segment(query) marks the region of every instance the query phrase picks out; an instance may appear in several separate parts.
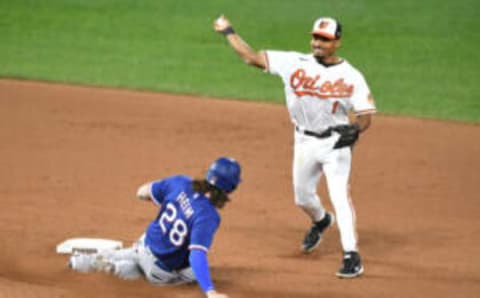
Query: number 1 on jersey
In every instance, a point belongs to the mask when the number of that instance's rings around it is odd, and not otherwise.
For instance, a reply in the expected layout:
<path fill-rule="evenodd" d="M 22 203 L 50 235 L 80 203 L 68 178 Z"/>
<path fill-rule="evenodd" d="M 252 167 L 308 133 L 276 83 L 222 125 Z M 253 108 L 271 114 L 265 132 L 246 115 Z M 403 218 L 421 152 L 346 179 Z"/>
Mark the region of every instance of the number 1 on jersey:
<path fill-rule="evenodd" d="M 339 104 L 339 101 L 335 101 L 333 104 L 331 113 L 334 114 L 337 112 Z"/>

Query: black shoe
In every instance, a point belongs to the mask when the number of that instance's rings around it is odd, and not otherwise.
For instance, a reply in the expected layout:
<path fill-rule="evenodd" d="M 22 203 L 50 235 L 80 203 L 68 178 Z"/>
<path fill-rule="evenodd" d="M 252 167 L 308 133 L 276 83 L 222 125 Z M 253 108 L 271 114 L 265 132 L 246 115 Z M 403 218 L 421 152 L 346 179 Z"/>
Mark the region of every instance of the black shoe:
<path fill-rule="evenodd" d="M 330 226 L 334 223 L 334 217 L 330 212 L 326 212 L 325 217 L 321 221 L 314 223 L 310 229 L 306 234 L 302 244 L 301 250 L 305 253 L 309 253 L 317 247 L 321 241 L 322 237 L 322 233 Z"/>
<path fill-rule="evenodd" d="M 362 265 L 361 261 L 360 256 L 357 252 L 353 251 L 351 252 L 345 252 L 344 255 L 343 260 L 343 264 L 342 268 L 339 269 L 336 274 L 338 278 L 354 278 L 360 276 L 364 271 L 363 265 Z"/>

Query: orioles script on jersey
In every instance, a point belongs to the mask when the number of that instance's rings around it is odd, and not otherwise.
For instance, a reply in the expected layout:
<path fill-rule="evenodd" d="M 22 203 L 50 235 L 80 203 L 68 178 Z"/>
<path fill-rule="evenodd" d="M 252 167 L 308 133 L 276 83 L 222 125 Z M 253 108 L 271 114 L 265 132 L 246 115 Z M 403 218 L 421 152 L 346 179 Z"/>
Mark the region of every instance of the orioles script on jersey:
<path fill-rule="evenodd" d="M 293 72 L 290 78 L 290 85 L 294 90 L 295 94 L 300 97 L 306 95 L 310 96 L 314 96 L 322 99 L 335 98 L 339 98 L 350 97 L 352 94 L 354 89 L 354 85 L 350 85 L 345 83 L 343 77 L 333 82 L 327 80 L 320 85 L 317 84 L 320 78 L 320 74 L 313 77 L 308 76 L 305 70 L 300 68 Z"/>

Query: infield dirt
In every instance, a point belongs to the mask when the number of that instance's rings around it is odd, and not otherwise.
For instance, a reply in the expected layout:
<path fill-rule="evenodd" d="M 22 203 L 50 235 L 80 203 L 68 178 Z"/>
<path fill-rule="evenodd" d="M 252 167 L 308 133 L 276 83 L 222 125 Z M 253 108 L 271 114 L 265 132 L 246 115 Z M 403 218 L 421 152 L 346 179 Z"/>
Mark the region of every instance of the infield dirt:
<path fill-rule="evenodd" d="M 329 297 L 435 297 L 478 297 L 480 290 L 480 262 L 477 256 L 480 245 L 480 209 L 478 189 L 480 181 L 480 126 L 476 125 L 376 115 L 370 129 L 355 148 L 351 183 L 365 276 L 354 280 L 338 280 L 334 274 L 340 265 L 341 249 L 337 227 L 330 229 L 318 249 L 310 255 L 300 254 L 299 245 L 310 222 L 294 204 L 291 184 L 292 130 L 285 106 L 164 94 L 11 80 L 3 79 L 0 85 L 0 297 L 16 298 L 93 297 L 204 297 L 197 286 L 155 287 L 142 280 L 124 281 L 99 273 L 86 275 L 73 272 L 66 267 L 67 257 L 55 254 L 55 245 L 70 237 L 97 237 L 119 239 L 128 245 L 141 235 L 147 224 L 156 214 L 156 206 L 135 199 L 136 188 L 142 183 L 175 174 L 200 176 L 212 160 L 223 155 L 234 156 L 243 165 L 243 182 L 222 213 L 223 220 L 209 256 L 214 280 L 218 290 L 234 297 Z M 323 204 L 332 209 L 322 180 L 320 191 Z"/>

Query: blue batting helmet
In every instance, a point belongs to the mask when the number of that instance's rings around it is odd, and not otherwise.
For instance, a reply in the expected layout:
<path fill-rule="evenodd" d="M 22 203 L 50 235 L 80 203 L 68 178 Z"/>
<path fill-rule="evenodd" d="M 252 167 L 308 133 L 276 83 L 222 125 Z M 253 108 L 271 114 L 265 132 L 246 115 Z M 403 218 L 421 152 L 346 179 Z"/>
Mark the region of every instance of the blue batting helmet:
<path fill-rule="evenodd" d="M 235 159 L 226 157 L 221 157 L 211 164 L 209 169 L 206 174 L 206 180 L 212 185 L 228 193 L 233 192 L 241 181 L 240 176 L 241 172 L 241 168 L 239 163 Z"/>

